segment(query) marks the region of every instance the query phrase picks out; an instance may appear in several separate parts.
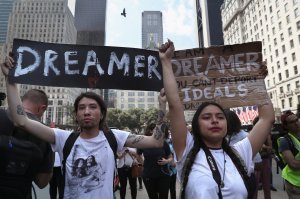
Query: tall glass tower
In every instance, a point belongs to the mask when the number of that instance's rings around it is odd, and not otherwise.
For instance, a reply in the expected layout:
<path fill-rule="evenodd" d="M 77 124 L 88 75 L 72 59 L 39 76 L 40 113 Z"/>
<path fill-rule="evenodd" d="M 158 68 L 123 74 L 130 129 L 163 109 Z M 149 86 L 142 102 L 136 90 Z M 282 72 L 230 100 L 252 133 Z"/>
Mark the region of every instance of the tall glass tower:
<path fill-rule="evenodd" d="M 154 50 L 158 48 L 163 42 L 163 33 L 162 16 L 162 12 L 158 11 L 144 11 L 142 14 L 142 48 Z"/>
<path fill-rule="evenodd" d="M 106 10 L 106 0 L 76 0 L 75 11 L 75 26 L 77 30 L 77 44 L 90 45 L 103 46 L 105 42 L 105 32 Z"/>
<path fill-rule="evenodd" d="M 221 12 L 221 5 L 223 4 L 224 0 L 216 0 L 212 1 L 206 0 L 196 0 L 196 6 L 197 18 L 198 30 L 199 46 L 200 48 L 204 47 L 208 47 L 214 45 L 222 45 L 224 44 L 223 35 L 222 23 Z"/>

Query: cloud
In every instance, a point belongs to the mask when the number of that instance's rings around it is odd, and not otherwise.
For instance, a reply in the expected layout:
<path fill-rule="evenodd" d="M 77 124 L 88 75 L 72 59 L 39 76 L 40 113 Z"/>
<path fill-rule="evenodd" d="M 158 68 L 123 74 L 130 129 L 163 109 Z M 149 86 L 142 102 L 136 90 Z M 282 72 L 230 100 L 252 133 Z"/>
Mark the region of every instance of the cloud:
<path fill-rule="evenodd" d="M 179 0 L 176 1 L 172 0 L 164 0 L 163 18 L 164 28 L 164 32 L 168 34 L 175 34 L 181 36 L 190 36 L 194 34 L 195 28 L 195 12 L 194 8 L 193 1 Z"/>

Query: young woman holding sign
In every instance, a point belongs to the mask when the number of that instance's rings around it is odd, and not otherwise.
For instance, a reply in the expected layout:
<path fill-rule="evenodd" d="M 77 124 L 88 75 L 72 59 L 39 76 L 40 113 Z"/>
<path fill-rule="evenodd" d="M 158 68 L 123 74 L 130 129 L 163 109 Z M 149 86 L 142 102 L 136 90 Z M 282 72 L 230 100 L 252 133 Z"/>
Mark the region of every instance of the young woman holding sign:
<path fill-rule="evenodd" d="M 206 102 L 201 104 L 198 108 L 192 120 L 192 132 L 188 132 L 184 115 L 184 110 L 178 94 L 178 90 L 174 74 L 172 68 L 171 60 L 174 50 L 173 42 L 169 41 L 162 45 L 159 51 L 163 69 L 165 95 L 169 104 L 169 114 L 173 144 L 176 155 L 178 174 L 180 178 L 182 188 L 181 193 L 181 198 L 195 199 L 228 198 L 245 199 L 251 197 L 253 191 L 252 184 L 249 177 L 251 164 L 253 156 L 258 153 L 269 133 L 275 118 L 272 103 L 259 106 L 259 120 L 252 130 L 247 138 L 230 147 L 226 141 L 225 137 L 227 133 L 227 121 L 223 109 L 219 104 L 212 102 Z"/>

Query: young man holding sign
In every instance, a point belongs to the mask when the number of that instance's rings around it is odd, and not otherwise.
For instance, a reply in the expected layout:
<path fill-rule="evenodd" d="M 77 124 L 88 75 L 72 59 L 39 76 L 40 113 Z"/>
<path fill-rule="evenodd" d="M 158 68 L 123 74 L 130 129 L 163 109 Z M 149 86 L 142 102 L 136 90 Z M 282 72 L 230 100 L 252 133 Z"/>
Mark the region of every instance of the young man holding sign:
<path fill-rule="evenodd" d="M 74 106 L 76 117 L 76 121 L 79 126 L 80 135 L 75 142 L 66 161 L 65 176 L 65 182 L 64 199 L 70 198 L 75 199 L 83 198 L 87 199 L 102 198 L 113 199 L 113 180 L 115 164 L 114 154 L 104 133 L 106 129 L 106 118 L 107 108 L 101 97 L 94 93 L 88 92 L 80 95 L 75 101 Z M 49 142 L 52 146 L 53 151 L 57 151 L 63 160 L 63 148 L 66 141 L 72 132 L 48 127 L 38 122 L 28 119 L 20 101 L 19 92 L 16 84 L 8 81 L 8 77 L 9 69 L 14 68 L 14 60 L 10 57 L 6 57 L 6 62 L 1 65 L 2 71 L 5 76 L 7 89 L 7 94 L 9 109 L 11 112 L 14 123 L 19 127 L 24 129 L 43 140 Z M 145 136 L 130 134 L 129 132 L 118 130 L 112 130 L 117 142 L 117 150 L 120 151 L 125 146 L 135 148 L 146 148 L 161 147 L 163 143 L 163 135 L 160 126 L 157 126 L 153 136 Z M 89 160 L 93 160 L 93 164 L 89 164 Z"/>

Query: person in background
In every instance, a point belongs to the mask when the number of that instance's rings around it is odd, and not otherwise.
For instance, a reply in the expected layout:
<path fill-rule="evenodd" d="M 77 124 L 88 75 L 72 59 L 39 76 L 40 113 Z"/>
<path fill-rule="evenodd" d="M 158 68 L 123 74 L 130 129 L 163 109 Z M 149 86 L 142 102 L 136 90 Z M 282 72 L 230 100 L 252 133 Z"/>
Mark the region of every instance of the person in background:
<path fill-rule="evenodd" d="M 9 153 L 9 159 L 7 159 L 7 163 L 9 163 L 11 169 L 10 173 L 5 172 L 8 165 L 3 165 L 6 161 L 1 156 L 0 160 L 0 198 L 11 198 L 18 199 L 19 197 L 28 199 L 32 198 L 31 193 L 32 181 L 41 189 L 47 186 L 52 176 L 53 163 L 54 159 L 54 155 L 49 144 L 36 136 L 30 136 L 27 129 L 26 131 L 14 125 L 10 112 L 0 108 L 0 130 L 1 128 L 0 136 L 6 133 L 14 137 L 21 142 L 26 142 L 28 141 L 38 147 L 37 155 L 41 158 L 33 161 L 39 161 L 34 165 L 27 165 L 24 161 L 22 167 L 18 167 L 19 162 L 16 164 L 17 157 L 13 157 Z M 44 91 L 37 89 L 29 89 L 24 95 L 20 103 L 23 107 L 24 113 L 31 119 L 40 122 L 42 117 L 48 106 L 48 97 Z M 31 157 L 26 157 L 26 159 L 32 159 L 32 157 L 36 157 L 35 151 L 31 151 Z M 45 132 L 41 131 L 41 135 Z"/>
<path fill-rule="evenodd" d="M 172 160 L 169 164 L 170 173 L 171 177 L 170 182 L 170 195 L 171 199 L 176 199 L 176 181 L 177 177 L 176 162 L 174 160 L 174 152 L 175 154 L 173 147 L 172 141 L 169 135 L 169 131 L 167 134 L 166 132 L 166 140 L 169 145 L 172 155 Z"/>
<path fill-rule="evenodd" d="M 263 191 L 264 191 L 264 198 L 266 199 L 270 199 L 271 197 L 271 177 L 272 169 L 270 165 L 270 160 L 272 153 L 272 147 L 271 134 L 271 130 L 269 134 L 267 137 L 267 138 L 260 151 L 260 155 L 262 159 L 261 172 L 260 178 L 259 179 L 261 183 Z M 255 126 L 259 119 L 258 115 L 257 117 L 254 118 L 253 122 L 253 126 Z"/>
<path fill-rule="evenodd" d="M 253 188 L 249 177 L 251 170 L 253 157 L 257 154 L 265 141 L 275 120 L 275 116 L 272 104 L 270 100 L 265 104 L 259 106 L 258 110 L 260 118 L 247 137 L 241 141 L 230 147 L 226 140 L 227 128 L 227 120 L 223 109 L 219 104 L 212 102 L 203 102 L 198 108 L 194 115 L 192 122 L 192 133 L 188 132 L 185 119 L 183 106 L 178 93 L 178 89 L 172 66 L 171 60 L 174 52 L 174 44 L 170 40 L 160 47 L 159 52 L 160 57 L 163 68 L 163 80 L 165 93 L 161 93 L 162 96 L 166 96 L 169 107 L 169 114 L 172 139 L 175 152 L 176 167 L 181 183 L 181 198 L 194 199 L 200 199 L 217 198 L 230 199 L 234 198 L 239 199 L 245 199 L 252 196 Z M 266 67 L 263 65 L 261 75 L 266 75 Z M 216 175 L 214 179 L 213 173 Z"/>
<path fill-rule="evenodd" d="M 57 199 L 57 194 L 59 197 L 59 199 L 63 199 L 63 187 L 62 183 L 63 179 L 61 168 L 61 163 L 59 155 L 56 151 L 55 154 L 55 158 L 53 170 L 53 175 L 49 183 L 49 187 L 50 199 Z"/>
<path fill-rule="evenodd" d="M 239 118 L 235 112 L 228 109 L 227 110 L 226 108 L 225 113 L 227 120 L 227 128 L 228 126 L 227 132 L 228 130 L 227 139 L 228 141 L 230 146 L 232 146 L 238 142 L 244 139 L 248 136 L 248 133 L 241 129 L 242 127 L 241 122 Z M 257 153 L 253 159 L 254 166 L 253 164 L 251 174 L 252 179 L 255 183 L 255 190 L 254 194 L 253 199 L 257 199 L 258 186 L 261 173 L 261 167 L 262 161 L 261 157 L 259 153 Z"/>
<path fill-rule="evenodd" d="M 132 199 L 136 199 L 137 195 L 137 179 L 136 177 L 132 177 L 131 173 L 132 171 L 132 165 L 142 163 L 143 160 L 141 159 L 138 160 L 139 156 L 136 153 L 136 149 L 132 148 L 124 147 L 122 151 L 118 153 L 117 152 L 118 158 L 118 165 L 117 163 L 118 172 L 120 183 L 120 199 L 125 199 L 126 194 L 127 180 L 128 178 L 129 182 Z"/>
<path fill-rule="evenodd" d="M 168 196 L 170 185 L 170 171 L 168 165 L 173 161 L 172 156 L 169 145 L 166 141 L 166 139 L 169 129 L 166 123 L 166 98 L 161 95 L 159 95 L 158 99 L 159 103 L 159 107 L 158 118 L 156 122 L 157 124 L 161 124 L 161 130 L 164 134 L 164 142 L 163 147 L 159 148 L 143 149 L 138 149 L 137 152 L 141 156 L 143 153 L 144 160 L 143 181 L 148 195 L 150 199 L 164 199 L 168 198 Z M 150 136 L 154 133 L 155 127 L 155 123 L 150 123 L 145 130 L 145 136 Z"/>
<path fill-rule="evenodd" d="M 279 148 L 279 152 L 286 164 L 282 171 L 282 176 L 285 181 L 285 185 L 286 191 L 290 199 L 296 199 L 300 198 L 300 122 L 298 116 L 290 111 L 288 111 L 281 115 L 281 121 L 284 129 L 287 130 L 287 134 L 283 137 L 278 138 Z"/>

